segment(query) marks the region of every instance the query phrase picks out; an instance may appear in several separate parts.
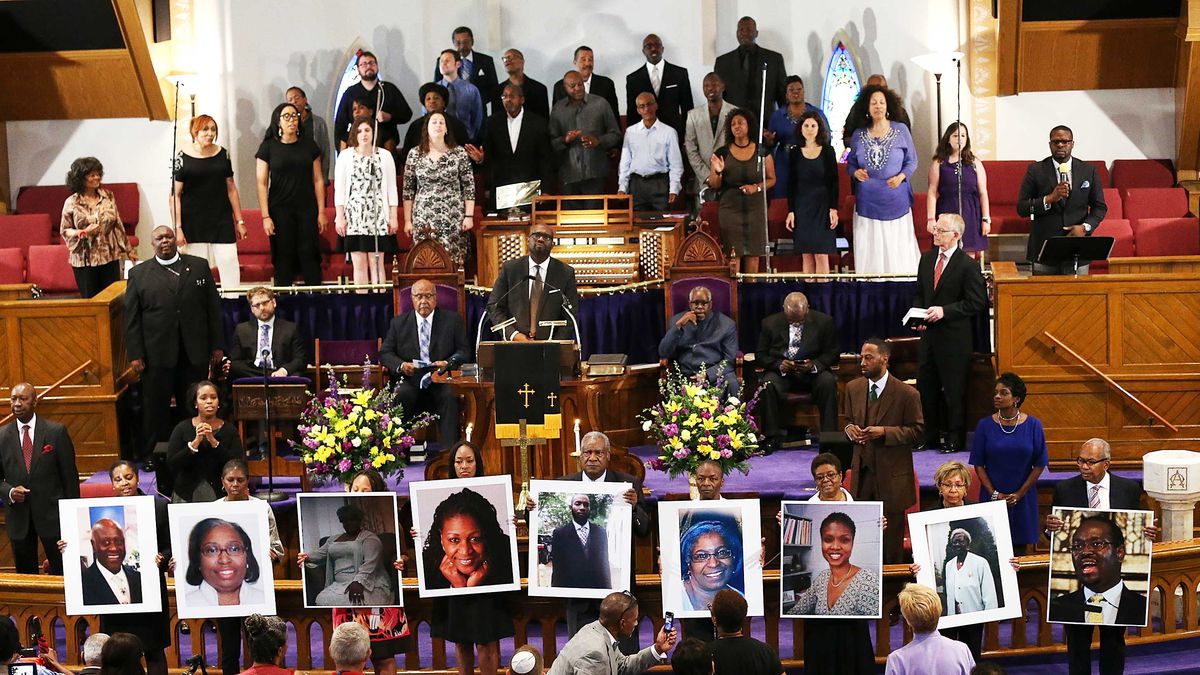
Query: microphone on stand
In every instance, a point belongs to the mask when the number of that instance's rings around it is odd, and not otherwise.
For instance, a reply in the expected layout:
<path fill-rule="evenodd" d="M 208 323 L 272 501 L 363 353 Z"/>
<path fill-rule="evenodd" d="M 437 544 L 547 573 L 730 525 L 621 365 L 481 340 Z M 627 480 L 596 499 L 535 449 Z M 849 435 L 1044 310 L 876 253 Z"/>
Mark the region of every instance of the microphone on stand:
<path fill-rule="evenodd" d="M 462 364 L 462 358 L 457 354 L 450 357 L 445 364 L 436 371 L 438 376 L 444 375 L 448 372 L 453 370 Z"/>

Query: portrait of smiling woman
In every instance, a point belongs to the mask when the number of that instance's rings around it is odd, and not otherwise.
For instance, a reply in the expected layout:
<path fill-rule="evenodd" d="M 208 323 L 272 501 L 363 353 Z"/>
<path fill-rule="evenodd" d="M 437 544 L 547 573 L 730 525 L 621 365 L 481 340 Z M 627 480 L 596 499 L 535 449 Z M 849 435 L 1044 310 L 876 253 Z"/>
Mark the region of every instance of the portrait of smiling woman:
<path fill-rule="evenodd" d="M 872 618 L 880 616 L 881 598 L 881 514 L 878 502 L 832 503 L 804 503 L 788 504 L 788 514 L 811 524 L 811 534 L 789 540 L 786 550 L 798 559 L 794 569 L 803 571 L 809 580 L 806 587 L 802 584 L 796 586 L 794 599 L 785 597 L 782 615 L 786 617 L 817 617 L 832 616 Z"/>
<path fill-rule="evenodd" d="M 275 614 L 274 584 L 269 553 L 270 541 L 265 502 L 248 500 L 169 505 L 171 539 L 176 556 L 176 599 L 180 618 L 242 617 L 254 612 Z"/>
<path fill-rule="evenodd" d="M 218 605 L 259 604 L 265 600 L 261 587 L 255 586 L 260 574 L 258 562 L 254 557 L 250 537 L 239 524 L 218 518 L 206 518 L 194 526 L 188 542 L 188 565 L 185 578 L 188 585 L 196 587 L 187 591 L 190 601 L 195 604 Z"/>
<path fill-rule="evenodd" d="M 484 586 L 511 582 L 513 575 L 510 553 L 511 547 L 509 536 L 500 529 L 495 507 L 482 495 L 467 487 L 442 501 L 434 511 L 433 522 L 424 543 L 423 560 L 426 587 L 432 589 L 461 588 Z"/>
<path fill-rule="evenodd" d="M 743 567 L 742 534 L 736 520 L 724 514 L 711 513 L 689 514 L 693 521 L 680 537 L 681 574 L 684 590 L 683 599 L 685 610 L 708 609 L 719 590 L 729 588 L 744 596 L 745 583 Z"/>

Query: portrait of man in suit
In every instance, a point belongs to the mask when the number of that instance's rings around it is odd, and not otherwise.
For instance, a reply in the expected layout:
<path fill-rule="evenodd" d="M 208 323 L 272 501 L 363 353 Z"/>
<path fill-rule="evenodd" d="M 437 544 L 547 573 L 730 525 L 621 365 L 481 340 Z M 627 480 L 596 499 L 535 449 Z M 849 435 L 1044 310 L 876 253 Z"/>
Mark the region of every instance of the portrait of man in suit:
<path fill-rule="evenodd" d="M 10 391 L 11 411 L 16 420 L 0 429 L 0 496 L 4 503 L 5 528 L 11 542 L 15 571 L 21 574 L 38 574 L 38 540 L 50 564 L 50 574 L 62 574 L 62 558 L 57 546 L 61 530 L 57 505 L 61 498 L 79 498 L 79 477 L 73 444 L 65 426 L 35 414 L 38 401 L 33 385 L 27 382 L 14 384 Z"/>
<path fill-rule="evenodd" d="M 842 402 L 841 421 L 844 432 L 853 444 L 850 492 L 857 501 L 883 501 L 884 516 L 894 523 L 904 523 L 904 510 L 915 503 L 912 446 L 923 436 L 923 419 L 920 396 L 914 388 L 888 373 L 891 348 L 882 339 L 870 338 L 861 346 L 860 367 L 863 377 L 846 384 Z M 884 564 L 900 563 L 903 556 L 903 527 L 889 527 L 884 532 Z"/>
<path fill-rule="evenodd" d="M 245 294 L 254 318 L 236 325 L 230 356 L 230 375 L 234 378 L 262 376 L 265 367 L 267 373 L 275 378 L 301 374 L 307 363 L 305 344 L 295 323 L 276 316 L 277 303 L 275 293 L 267 287 L 254 287 Z"/>
<path fill-rule="evenodd" d="M 1123 568 L 1127 553 L 1125 534 L 1115 521 L 1111 512 L 1098 512 L 1085 514 L 1071 534 L 1066 551 L 1070 554 L 1078 589 L 1052 597 L 1049 606 L 1049 620 L 1053 622 L 1083 623 L 1097 625 L 1145 626 L 1147 621 L 1147 599 L 1145 594 L 1131 589 L 1123 582 Z"/>
<path fill-rule="evenodd" d="M 554 242 L 554 227 L 544 223 L 534 223 L 530 228 L 527 237 L 528 255 L 509 261 L 502 266 L 487 304 L 488 317 L 493 327 L 505 326 L 497 332 L 506 340 L 517 341 L 551 338 L 551 328 L 540 324 L 546 321 L 566 321 L 566 325 L 553 329 L 553 338 L 557 340 L 577 339 L 568 310 L 572 315 L 578 312 L 579 302 L 574 268 L 550 255 Z"/>
<path fill-rule="evenodd" d="M 126 554 L 126 542 L 124 529 L 112 518 L 101 518 L 94 523 L 91 529 L 91 546 L 93 561 L 82 573 L 81 580 L 84 605 L 136 604 L 142 602 L 141 572 L 134 567 L 125 564 Z"/>
<path fill-rule="evenodd" d="M 592 502 L 598 495 L 576 494 L 569 497 L 570 521 L 554 529 L 551 540 L 552 566 L 551 586 L 575 588 L 611 588 L 608 549 L 608 534 L 606 528 L 591 521 Z"/>
<path fill-rule="evenodd" d="M 439 414 L 438 431 L 441 448 L 453 444 L 459 437 L 458 400 L 447 384 L 433 382 L 433 373 L 453 360 L 461 364 L 470 358 L 470 348 L 461 316 L 457 312 L 437 308 L 437 290 L 432 281 L 421 279 L 410 288 L 413 308 L 392 319 L 381 349 L 380 360 L 392 375 L 398 400 L 407 414 L 418 409 L 427 409 Z"/>
<path fill-rule="evenodd" d="M 1073 274 L 1073 265 L 1044 265 L 1036 262 L 1045 240 L 1057 236 L 1090 236 L 1104 218 L 1107 212 L 1102 183 L 1093 164 L 1072 157 L 1074 142 L 1072 129 L 1061 124 L 1051 129 L 1049 141 L 1051 156 L 1029 166 L 1020 187 L 1017 209 L 1019 215 L 1032 219 L 1026 257 L 1033 265 L 1033 274 Z M 1078 267 L 1081 274 L 1087 274 L 1088 264 Z"/>
<path fill-rule="evenodd" d="M 966 436 L 964 416 L 967 381 L 973 344 L 973 319 L 987 307 L 986 285 L 977 262 L 959 248 L 965 225 L 960 214 L 942 213 L 934 227 L 934 248 L 924 253 L 918 263 L 917 290 L 913 300 L 914 307 L 925 308 L 925 324 L 920 327 L 918 390 L 921 396 L 925 426 L 925 444 L 927 448 L 939 447 L 944 454 L 964 449 Z"/>

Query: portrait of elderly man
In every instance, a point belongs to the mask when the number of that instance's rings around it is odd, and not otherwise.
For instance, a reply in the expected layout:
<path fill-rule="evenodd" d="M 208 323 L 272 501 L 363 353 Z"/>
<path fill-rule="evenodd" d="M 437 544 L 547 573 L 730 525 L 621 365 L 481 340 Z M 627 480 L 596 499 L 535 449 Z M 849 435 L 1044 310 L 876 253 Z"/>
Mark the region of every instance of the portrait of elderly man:
<path fill-rule="evenodd" d="M 1123 531 L 1108 513 L 1097 513 L 1083 517 L 1071 537 L 1067 550 L 1070 554 L 1078 586 L 1076 590 L 1053 597 L 1050 602 L 1049 620 L 1053 622 L 1145 626 L 1147 600 L 1145 594 L 1131 589 L 1122 581 L 1122 569 L 1126 556 L 1126 543 Z"/>
<path fill-rule="evenodd" d="M 966 529 L 956 528 L 951 532 L 946 551 L 950 556 L 945 561 L 943 574 L 946 601 L 943 609 L 946 616 L 995 609 L 999 607 L 997 589 L 989 562 L 984 557 L 971 552 L 972 536 Z"/>
<path fill-rule="evenodd" d="M 130 604 L 142 602 L 141 573 L 135 568 L 124 563 L 126 556 L 126 543 L 124 529 L 112 519 L 105 518 L 96 521 L 91 530 L 91 543 L 93 562 L 83 571 L 81 580 L 84 605 Z"/>

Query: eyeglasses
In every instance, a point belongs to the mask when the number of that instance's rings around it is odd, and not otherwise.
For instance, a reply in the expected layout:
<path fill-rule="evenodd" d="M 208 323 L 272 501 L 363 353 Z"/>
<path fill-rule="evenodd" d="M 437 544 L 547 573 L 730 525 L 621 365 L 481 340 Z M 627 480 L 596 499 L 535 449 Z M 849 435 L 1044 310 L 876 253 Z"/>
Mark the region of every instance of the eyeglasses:
<path fill-rule="evenodd" d="M 1053 139 L 1049 141 L 1051 145 L 1068 145 L 1073 144 L 1073 139 Z"/>
<path fill-rule="evenodd" d="M 292 120 L 299 119 L 300 115 L 296 113 L 284 113 L 280 115 L 280 120 Z"/>
<path fill-rule="evenodd" d="M 966 488 L 965 484 L 961 483 L 951 483 L 943 482 L 939 483 L 940 487 L 949 490 L 965 490 Z"/>
<path fill-rule="evenodd" d="M 1067 548 L 1074 555 L 1079 555 L 1086 549 L 1094 553 L 1099 553 L 1109 548 L 1113 543 L 1108 540 L 1095 539 L 1085 542 L 1075 542 Z"/>
<path fill-rule="evenodd" d="M 690 557 L 691 562 L 702 563 L 706 563 L 714 557 L 719 560 L 728 560 L 732 558 L 734 554 L 733 550 L 729 548 L 723 547 L 712 552 L 704 551 L 700 551 L 693 553 Z"/>
<path fill-rule="evenodd" d="M 946 228 L 936 228 L 932 231 L 936 234 L 947 234 L 954 233 L 957 231 L 952 229 Z"/>
<path fill-rule="evenodd" d="M 817 483 L 830 482 L 837 482 L 840 474 L 836 472 L 829 472 L 820 474 L 813 476 Z"/>
<path fill-rule="evenodd" d="M 1075 460 L 1076 464 L 1080 466 L 1094 466 L 1101 463 L 1111 461 L 1107 458 L 1089 459 L 1081 457 L 1077 457 Z"/>
<path fill-rule="evenodd" d="M 432 299 L 436 297 L 436 293 L 413 293 L 412 296 L 415 299 Z"/>
<path fill-rule="evenodd" d="M 241 544 L 235 543 L 225 547 L 220 547 L 212 544 L 201 546 L 201 553 L 203 557 L 212 559 L 218 558 L 222 552 L 231 557 L 240 557 L 246 555 L 246 548 Z"/>
<path fill-rule="evenodd" d="M 551 234 L 542 232 L 532 232 L 527 236 L 531 239 L 550 240 L 553 238 Z"/>

